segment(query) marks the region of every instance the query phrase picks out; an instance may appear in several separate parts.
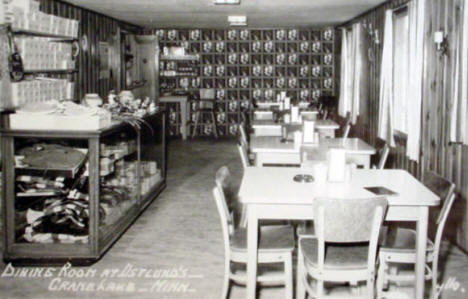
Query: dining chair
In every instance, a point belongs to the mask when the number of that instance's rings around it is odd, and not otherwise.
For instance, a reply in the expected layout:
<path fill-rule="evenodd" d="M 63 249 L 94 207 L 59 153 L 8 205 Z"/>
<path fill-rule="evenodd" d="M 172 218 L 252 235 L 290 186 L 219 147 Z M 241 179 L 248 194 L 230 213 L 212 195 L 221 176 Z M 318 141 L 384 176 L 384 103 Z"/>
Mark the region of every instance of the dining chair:
<path fill-rule="evenodd" d="M 410 282 L 415 280 L 414 272 L 409 274 L 404 275 L 398 271 L 390 271 L 389 263 L 396 264 L 416 264 L 416 230 L 412 229 L 397 227 L 389 227 L 384 238 L 379 251 L 379 266 L 377 282 L 377 298 L 383 298 L 387 293 L 383 290 L 388 288 L 390 281 L 397 282 L 409 281 Z M 425 280 L 432 280 L 431 298 L 438 298 L 437 286 L 438 266 L 438 257 L 445 224 L 456 196 L 454 192 L 456 185 L 433 172 L 427 172 L 424 177 L 424 185 L 441 198 L 442 207 L 437 216 L 435 223 L 437 227 L 435 236 L 433 241 L 428 238 L 426 253 L 426 269 Z"/>
<path fill-rule="evenodd" d="M 215 93 L 214 89 L 210 88 L 206 88 L 204 89 L 200 89 L 200 99 L 197 106 L 195 110 L 195 120 L 194 129 L 192 134 L 192 138 L 197 135 L 200 119 L 204 113 L 208 113 L 210 115 L 213 126 L 213 130 L 212 131 L 215 138 L 219 137 L 218 136 L 217 130 L 216 117 L 214 112 L 215 108 Z"/>
<path fill-rule="evenodd" d="M 284 285 L 286 298 L 293 299 L 293 283 L 292 254 L 295 246 L 294 239 L 294 231 L 291 225 L 269 225 L 267 226 L 260 226 L 258 254 L 258 263 L 263 265 L 267 264 L 282 263 L 284 266 L 284 271 L 280 273 L 271 273 L 259 274 L 257 277 L 257 282 L 262 285 Z M 247 282 L 247 276 L 245 271 L 237 270 L 231 264 L 236 263 L 246 264 L 248 259 L 247 248 L 247 230 L 244 228 L 235 227 L 232 216 L 226 203 L 225 196 L 220 188 L 217 185 L 213 190 L 214 198 L 220 218 L 224 240 L 225 258 L 225 268 L 224 279 L 221 298 L 225 299 L 228 298 L 230 285 L 231 281 L 245 285 Z"/>
<path fill-rule="evenodd" d="M 298 251 L 297 290 L 297 299 L 304 299 L 307 292 L 312 298 L 323 298 L 325 294 L 324 282 L 343 283 L 349 283 L 354 286 L 360 281 L 365 281 L 367 288 L 364 297 L 369 298 L 374 298 L 374 288 L 375 266 L 379 233 L 380 228 L 383 221 L 387 205 L 387 198 L 378 198 L 352 199 L 317 198 L 313 200 L 314 221 L 316 237 L 303 238 L 299 240 Z M 315 288 L 309 282 L 309 277 L 315 284 Z"/>
<path fill-rule="evenodd" d="M 378 160 L 377 164 L 372 167 L 375 169 L 384 169 L 390 150 L 390 148 L 388 144 L 386 142 L 378 151 L 379 160 Z"/>
<path fill-rule="evenodd" d="M 241 139 L 243 138 L 239 138 L 237 145 L 241 160 L 244 169 L 246 169 L 248 167 L 252 166 L 250 162 L 250 161 L 248 153 L 248 145 Z"/>
<path fill-rule="evenodd" d="M 351 113 L 349 112 L 347 112 L 346 117 L 346 121 L 343 127 L 343 131 L 342 138 L 348 138 L 351 128 Z"/>
<path fill-rule="evenodd" d="M 245 123 L 243 120 L 239 125 L 239 129 L 240 137 L 245 144 L 248 144 L 248 137 L 246 132 Z"/>

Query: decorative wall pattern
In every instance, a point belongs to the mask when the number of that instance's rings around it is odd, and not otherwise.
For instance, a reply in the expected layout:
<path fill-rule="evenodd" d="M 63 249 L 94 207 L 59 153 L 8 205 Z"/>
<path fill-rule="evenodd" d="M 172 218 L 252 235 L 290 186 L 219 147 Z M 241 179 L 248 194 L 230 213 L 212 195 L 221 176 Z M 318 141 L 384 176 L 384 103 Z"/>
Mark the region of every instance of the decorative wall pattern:
<path fill-rule="evenodd" d="M 164 47 L 183 46 L 187 54 L 199 54 L 199 61 L 186 62 L 187 65 L 177 65 L 173 62 L 160 61 L 160 94 L 175 93 L 188 93 L 191 97 L 191 119 L 193 123 L 195 105 L 199 95 L 199 88 L 216 88 L 216 113 L 219 135 L 232 135 L 236 134 L 241 112 L 250 108 L 252 102 L 274 101 L 278 92 L 285 91 L 294 102 L 316 102 L 321 95 L 335 95 L 335 32 L 333 28 L 321 29 L 226 29 L 212 30 L 200 29 L 187 30 L 161 29 L 154 32 L 159 37 L 161 52 Z M 169 113 L 170 128 L 169 135 L 178 135 L 180 131 L 180 112 L 174 104 Z M 175 76 L 165 76 L 164 71 L 187 67 L 195 71 L 190 74 Z M 200 134 L 210 134 L 213 128 L 210 120 L 206 116 L 200 129 Z"/>

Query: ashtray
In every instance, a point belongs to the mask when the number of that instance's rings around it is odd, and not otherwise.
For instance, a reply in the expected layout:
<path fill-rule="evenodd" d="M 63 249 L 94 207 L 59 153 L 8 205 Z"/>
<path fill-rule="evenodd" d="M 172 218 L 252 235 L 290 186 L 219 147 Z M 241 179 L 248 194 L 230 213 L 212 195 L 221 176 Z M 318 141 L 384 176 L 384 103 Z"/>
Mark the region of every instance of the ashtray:
<path fill-rule="evenodd" d="M 314 179 L 312 175 L 304 174 L 298 174 L 293 177 L 293 180 L 296 182 L 305 183 L 309 183 L 314 181 Z"/>

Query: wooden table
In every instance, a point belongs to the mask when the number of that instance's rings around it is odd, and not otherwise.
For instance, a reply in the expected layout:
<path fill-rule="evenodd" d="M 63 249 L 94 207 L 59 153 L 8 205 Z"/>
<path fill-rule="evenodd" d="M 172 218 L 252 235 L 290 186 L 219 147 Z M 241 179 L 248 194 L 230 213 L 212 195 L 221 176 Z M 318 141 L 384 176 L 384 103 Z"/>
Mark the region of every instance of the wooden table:
<path fill-rule="evenodd" d="M 429 207 L 438 205 L 440 201 L 438 197 L 407 172 L 403 170 L 396 170 L 354 169 L 350 182 L 340 183 L 319 182 L 305 183 L 295 183 L 292 178 L 297 174 L 309 174 L 313 175 L 312 171 L 305 169 L 278 167 L 252 167 L 244 170 L 244 174 L 239 191 L 239 199 L 241 203 L 247 205 L 248 212 L 248 233 L 247 298 L 255 298 L 256 290 L 257 262 L 258 236 L 258 223 L 260 219 L 313 220 L 313 212 L 312 203 L 314 198 L 321 197 L 329 197 L 346 199 L 355 198 L 367 198 L 377 196 L 362 187 L 383 186 L 398 193 L 388 197 L 389 207 L 386 216 L 386 221 L 407 221 L 416 222 L 417 232 L 416 249 L 417 253 L 415 293 L 414 298 L 423 299 L 428 217 Z"/>
<path fill-rule="evenodd" d="M 188 96 L 164 96 L 159 98 L 159 101 L 163 103 L 179 103 L 181 111 L 181 126 L 180 131 L 182 135 L 183 140 L 186 140 L 189 133 L 188 125 L 189 113 L 188 100 Z"/>
<path fill-rule="evenodd" d="M 289 123 L 287 124 L 270 120 L 254 120 L 252 123 L 252 127 L 256 136 L 282 136 L 282 126 L 296 127 L 300 129 L 302 125 L 301 123 Z M 321 136 L 326 137 L 335 138 L 335 130 L 340 128 L 338 124 L 331 120 L 315 120 L 315 128 Z"/>
<path fill-rule="evenodd" d="M 326 154 L 330 148 L 338 148 L 345 149 L 346 153 L 346 163 L 353 163 L 364 168 L 370 168 L 370 157 L 376 153 L 376 149 L 359 138 L 321 138 L 318 145 L 303 145 L 301 149 L 303 158 L 302 161 L 301 166 L 306 167 L 311 164 L 312 161 L 322 160 L 326 160 Z"/>
<path fill-rule="evenodd" d="M 358 138 L 321 138 L 318 145 L 303 145 L 299 148 L 295 147 L 293 140 L 281 143 L 282 137 L 270 136 L 257 136 L 251 135 L 250 140 L 250 151 L 255 154 L 255 166 L 261 167 L 265 164 L 285 164 L 300 165 L 304 167 L 312 166 L 315 161 L 327 161 L 327 153 L 330 148 L 342 148 L 346 150 L 346 163 L 354 163 L 365 168 L 370 168 L 370 156 L 376 153 L 376 149 Z"/>

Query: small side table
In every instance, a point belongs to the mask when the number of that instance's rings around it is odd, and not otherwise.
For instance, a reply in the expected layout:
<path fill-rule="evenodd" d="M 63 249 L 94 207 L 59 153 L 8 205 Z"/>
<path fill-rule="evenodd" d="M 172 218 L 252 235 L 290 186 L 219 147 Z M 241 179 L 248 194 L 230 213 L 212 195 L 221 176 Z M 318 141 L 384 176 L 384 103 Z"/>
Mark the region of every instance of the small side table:
<path fill-rule="evenodd" d="M 189 112 L 188 101 L 188 96 L 164 96 L 159 98 L 160 103 L 179 103 L 181 111 L 181 126 L 180 131 L 182 135 L 182 139 L 186 141 L 189 130 L 188 127 Z"/>

